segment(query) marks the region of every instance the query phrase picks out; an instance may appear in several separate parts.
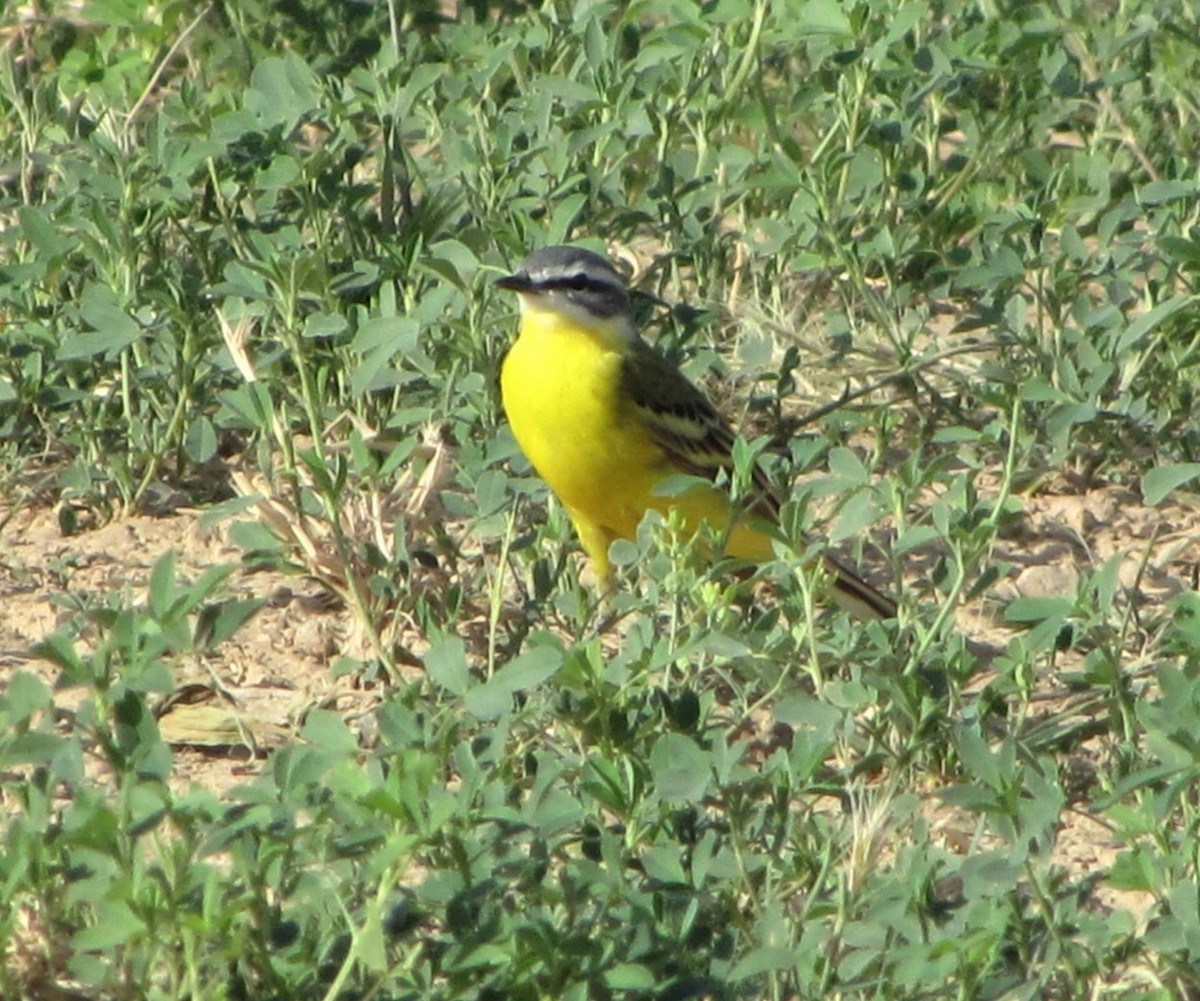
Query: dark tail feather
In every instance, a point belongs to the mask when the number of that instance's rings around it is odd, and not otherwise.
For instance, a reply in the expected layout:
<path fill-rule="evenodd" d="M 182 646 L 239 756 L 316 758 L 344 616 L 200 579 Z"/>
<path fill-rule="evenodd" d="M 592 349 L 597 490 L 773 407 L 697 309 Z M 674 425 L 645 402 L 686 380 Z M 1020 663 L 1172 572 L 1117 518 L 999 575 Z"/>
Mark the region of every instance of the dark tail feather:
<path fill-rule="evenodd" d="M 898 608 L 895 602 L 861 578 L 827 552 L 822 559 L 832 578 L 833 595 L 838 605 L 856 617 L 865 621 L 895 618 Z"/>

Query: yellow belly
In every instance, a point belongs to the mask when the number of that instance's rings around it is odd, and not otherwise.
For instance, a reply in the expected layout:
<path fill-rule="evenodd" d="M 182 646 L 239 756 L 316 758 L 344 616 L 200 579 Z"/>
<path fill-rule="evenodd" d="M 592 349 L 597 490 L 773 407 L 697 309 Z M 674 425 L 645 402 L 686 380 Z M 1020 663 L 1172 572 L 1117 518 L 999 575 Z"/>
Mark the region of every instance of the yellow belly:
<path fill-rule="evenodd" d="M 646 510 L 682 510 L 688 530 L 695 531 L 704 520 L 720 531 L 729 517 L 729 499 L 718 489 L 702 486 L 675 497 L 658 496 L 654 489 L 677 469 L 657 446 L 633 409 L 623 405 L 619 395 L 622 359 L 620 334 L 575 327 L 559 315 L 526 310 L 519 337 L 506 357 L 501 374 L 501 393 L 512 432 L 534 468 L 566 506 L 599 577 L 609 575 L 608 545 L 615 538 L 633 538 Z M 730 534 L 726 550 L 730 555 L 761 560 L 771 555 L 771 541 L 761 533 L 740 524 Z"/>

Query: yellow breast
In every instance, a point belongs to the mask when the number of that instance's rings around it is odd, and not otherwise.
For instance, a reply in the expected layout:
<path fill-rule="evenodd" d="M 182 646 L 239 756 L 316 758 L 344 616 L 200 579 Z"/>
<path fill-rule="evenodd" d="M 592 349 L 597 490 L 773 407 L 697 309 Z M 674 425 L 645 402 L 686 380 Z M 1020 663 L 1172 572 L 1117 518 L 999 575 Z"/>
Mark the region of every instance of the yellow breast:
<path fill-rule="evenodd" d="M 529 461 L 564 504 L 619 535 L 632 535 L 645 509 L 645 498 L 669 469 L 644 428 L 631 418 L 620 397 L 623 334 L 617 329 L 585 328 L 558 313 L 526 307 L 519 336 L 505 360 L 501 375 L 502 398 L 512 431 Z"/>

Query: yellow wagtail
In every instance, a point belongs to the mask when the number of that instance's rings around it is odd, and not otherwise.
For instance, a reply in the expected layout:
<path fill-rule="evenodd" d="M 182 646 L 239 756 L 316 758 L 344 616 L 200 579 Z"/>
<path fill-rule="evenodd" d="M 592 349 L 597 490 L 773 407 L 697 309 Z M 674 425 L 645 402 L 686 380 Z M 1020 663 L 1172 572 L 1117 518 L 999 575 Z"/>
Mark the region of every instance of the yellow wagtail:
<path fill-rule="evenodd" d="M 553 246 L 533 252 L 514 274 L 499 279 L 495 285 L 518 293 L 521 320 L 518 338 L 502 363 L 501 396 L 514 435 L 532 465 L 564 504 L 596 573 L 603 581 L 612 576 L 608 548 L 616 538 L 632 539 L 646 511 L 681 511 L 686 530 L 694 533 L 704 521 L 724 535 L 727 555 L 760 562 L 773 556 L 772 534 L 754 523 L 778 519 L 779 501 L 762 471 L 754 467 L 752 503 L 729 524 L 733 509 L 727 491 L 700 483 L 672 497 L 657 490 L 667 477 L 683 473 L 714 480 L 722 470 L 732 475 L 734 432 L 700 391 L 640 337 L 633 324 L 627 284 L 607 259 L 579 247 Z M 862 619 L 894 617 L 896 604 L 830 555 L 822 555 L 839 604 Z"/>

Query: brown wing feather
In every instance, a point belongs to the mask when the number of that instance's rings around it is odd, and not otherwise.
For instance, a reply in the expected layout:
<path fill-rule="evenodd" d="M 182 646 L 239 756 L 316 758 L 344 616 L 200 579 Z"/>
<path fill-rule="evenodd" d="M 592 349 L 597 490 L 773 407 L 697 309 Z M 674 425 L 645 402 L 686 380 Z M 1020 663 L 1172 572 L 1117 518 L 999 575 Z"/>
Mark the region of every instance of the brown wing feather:
<path fill-rule="evenodd" d="M 625 361 L 623 372 L 624 395 L 642 414 L 654 440 L 671 462 L 682 472 L 714 481 L 722 471 L 733 476 L 734 432 L 705 396 L 673 366 L 644 342 L 638 341 Z M 749 507 L 763 517 L 776 518 L 780 501 L 765 473 L 756 463 L 752 470 L 753 489 Z"/>
<path fill-rule="evenodd" d="M 622 373 L 623 396 L 639 411 L 656 444 L 679 471 L 714 481 L 723 470 L 732 477 L 734 433 L 706 397 L 673 366 L 642 340 L 636 340 L 624 361 Z M 830 554 L 825 552 L 821 561 L 831 576 L 835 595 L 845 608 L 861 618 L 893 618 L 897 605 Z M 780 498 L 759 465 L 752 468 L 753 489 L 747 509 L 762 518 L 778 521 Z"/>

